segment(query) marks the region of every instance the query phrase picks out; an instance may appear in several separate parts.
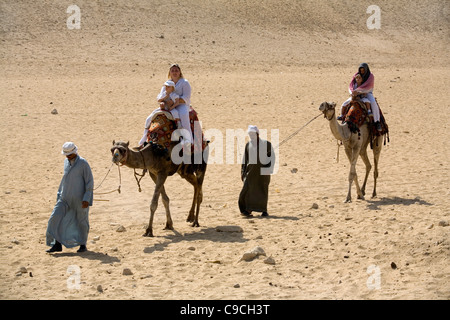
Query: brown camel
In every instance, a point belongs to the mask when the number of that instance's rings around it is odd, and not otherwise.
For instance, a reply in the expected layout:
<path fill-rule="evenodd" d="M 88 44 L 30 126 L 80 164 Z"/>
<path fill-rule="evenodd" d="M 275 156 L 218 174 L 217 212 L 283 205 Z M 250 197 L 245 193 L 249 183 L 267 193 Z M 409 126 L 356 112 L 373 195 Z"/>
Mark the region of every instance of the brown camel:
<path fill-rule="evenodd" d="M 152 179 L 156 184 L 150 207 L 150 220 L 144 236 L 153 237 L 152 227 L 154 214 L 157 208 L 160 193 L 166 212 L 166 224 L 165 229 L 173 230 L 173 222 L 171 218 L 169 206 L 169 198 L 166 193 L 164 186 L 167 177 L 177 173 L 184 179 L 185 179 L 194 186 L 194 196 L 191 208 L 186 222 L 193 222 L 192 227 L 199 227 L 198 221 L 200 206 L 203 198 L 202 187 L 207 165 L 204 159 L 201 164 L 196 164 L 193 160 L 191 165 L 183 162 L 180 164 L 175 164 L 170 157 L 172 148 L 177 144 L 172 144 L 169 150 L 157 144 L 150 142 L 147 146 L 140 150 L 134 150 L 129 148 L 129 142 L 117 142 L 113 141 L 113 146 L 111 149 L 113 162 L 118 165 L 124 165 L 131 168 L 138 169 L 147 169 Z M 205 149 L 204 156 L 207 152 Z"/>
<path fill-rule="evenodd" d="M 325 118 L 329 121 L 331 131 L 335 138 L 342 141 L 344 145 L 346 154 L 350 163 L 350 170 L 348 178 L 349 184 L 347 197 L 345 202 L 351 202 L 351 189 L 352 183 L 354 180 L 358 196 L 358 199 L 364 199 L 366 185 L 371 168 L 372 167 L 367 154 L 367 147 L 370 142 L 370 135 L 367 121 L 359 128 L 360 132 L 360 136 L 357 134 L 351 132 L 346 122 L 343 124 L 338 123 L 335 110 L 336 104 L 334 103 L 323 102 L 318 109 L 323 113 Z M 376 184 L 378 176 L 378 166 L 383 140 L 383 136 L 375 136 L 373 141 L 374 169 L 374 185 L 372 197 L 376 197 Z M 361 156 L 366 168 L 366 172 L 362 188 L 360 188 L 357 177 L 356 164 L 359 156 Z"/>

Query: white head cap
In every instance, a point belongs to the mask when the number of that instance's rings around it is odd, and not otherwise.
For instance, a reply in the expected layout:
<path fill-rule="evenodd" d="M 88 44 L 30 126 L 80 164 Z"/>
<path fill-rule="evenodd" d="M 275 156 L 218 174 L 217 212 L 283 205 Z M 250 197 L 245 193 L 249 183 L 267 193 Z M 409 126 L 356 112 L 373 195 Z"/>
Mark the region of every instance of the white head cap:
<path fill-rule="evenodd" d="M 62 154 L 67 156 L 72 154 L 77 153 L 77 146 L 72 142 L 67 142 L 63 144 L 62 150 Z"/>
<path fill-rule="evenodd" d="M 253 132 L 260 134 L 259 133 L 259 128 L 258 130 L 257 126 L 253 125 L 249 125 L 248 128 L 248 133 Z"/>
<path fill-rule="evenodd" d="M 170 86 L 175 87 L 175 83 L 173 81 L 169 80 L 168 80 L 163 84 L 166 86 Z"/>

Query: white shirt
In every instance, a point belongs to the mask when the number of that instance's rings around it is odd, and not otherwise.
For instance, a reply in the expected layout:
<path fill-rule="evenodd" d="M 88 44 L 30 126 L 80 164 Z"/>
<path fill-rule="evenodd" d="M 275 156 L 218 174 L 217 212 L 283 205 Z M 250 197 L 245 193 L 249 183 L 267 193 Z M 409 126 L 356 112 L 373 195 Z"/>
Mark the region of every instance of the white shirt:
<path fill-rule="evenodd" d="M 191 91 L 191 87 L 189 83 L 186 79 L 182 78 L 181 77 L 175 85 L 175 89 L 173 93 L 177 94 L 181 100 L 182 99 L 183 99 L 188 107 L 190 106 Z M 157 100 L 158 100 L 166 96 L 166 91 L 165 86 L 163 86 L 157 98 Z"/>

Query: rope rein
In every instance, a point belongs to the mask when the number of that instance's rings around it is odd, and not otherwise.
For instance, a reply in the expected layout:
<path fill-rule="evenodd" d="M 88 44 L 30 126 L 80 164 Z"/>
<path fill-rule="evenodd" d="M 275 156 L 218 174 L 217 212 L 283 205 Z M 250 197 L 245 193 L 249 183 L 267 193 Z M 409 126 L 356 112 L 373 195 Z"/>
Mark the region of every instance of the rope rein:
<path fill-rule="evenodd" d="M 121 193 L 121 177 L 120 166 L 116 166 L 118 167 L 119 177 L 119 184 L 118 188 L 111 191 L 100 193 L 96 193 L 94 192 L 95 195 L 100 195 L 112 193 L 118 191 L 116 192 Z M 97 187 L 93 189 L 94 191 L 100 188 L 102 184 L 105 180 L 106 178 L 109 174 L 114 163 L 112 163 L 105 176 L 101 182 Z"/>
<path fill-rule="evenodd" d="M 274 149 L 276 149 L 278 148 L 286 142 L 291 139 L 296 135 L 304 128 L 308 125 L 314 120 L 318 118 L 320 116 L 324 114 L 322 113 L 319 114 L 310 120 L 304 125 L 295 131 L 291 134 L 285 139 L 280 142 Z"/>

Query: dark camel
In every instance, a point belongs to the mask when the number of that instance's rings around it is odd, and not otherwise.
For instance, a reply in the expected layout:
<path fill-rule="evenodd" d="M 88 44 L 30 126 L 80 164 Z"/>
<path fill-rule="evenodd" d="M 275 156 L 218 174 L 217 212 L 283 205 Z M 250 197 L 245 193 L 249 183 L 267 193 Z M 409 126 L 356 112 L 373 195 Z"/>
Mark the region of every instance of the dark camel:
<path fill-rule="evenodd" d="M 150 143 L 144 148 L 140 150 L 134 150 L 129 148 L 129 142 L 117 142 L 113 141 L 113 146 L 111 149 L 113 162 L 118 165 L 124 165 L 131 168 L 138 169 L 147 169 L 152 179 L 156 184 L 150 206 L 150 217 L 149 224 L 143 236 L 153 237 L 152 225 L 155 211 L 157 210 L 159 195 L 161 194 L 163 203 L 166 211 L 166 225 L 164 229 L 173 230 L 173 222 L 171 218 L 169 206 L 169 198 L 166 193 L 164 186 L 167 177 L 171 176 L 177 173 L 194 186 L 194 195 L 192 205 L 186 222 L 193 222 L 192 227 L 199 227 L 198 221 L 200 206 L 203 198 L 202 187 L 207 165 L 204 159 L 201 164 L 195 164 L 193 160 L 190 165 L 183 162 L 180 164 L 175 164 L 170 157 L 172 149 L 177 143 L 173 143 L 169 150 L 168 150 L 157 144 Z M 205 149 L 204 156 L 207 155 L 207 149 Z"/>

